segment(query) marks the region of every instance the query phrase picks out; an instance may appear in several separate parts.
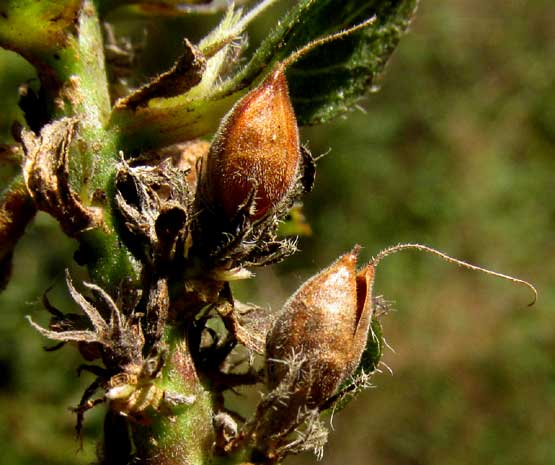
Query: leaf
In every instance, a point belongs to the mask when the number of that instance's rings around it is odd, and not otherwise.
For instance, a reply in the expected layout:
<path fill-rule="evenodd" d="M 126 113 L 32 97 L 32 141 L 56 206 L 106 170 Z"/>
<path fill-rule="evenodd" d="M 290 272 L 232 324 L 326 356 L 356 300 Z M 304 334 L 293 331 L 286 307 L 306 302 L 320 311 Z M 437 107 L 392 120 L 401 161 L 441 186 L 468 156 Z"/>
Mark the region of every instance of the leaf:
<path fill-rule="evenodd" d="M 311 41 L 356 25 L 372 17 L 377 18 L 373 24 L 344 38 L 316 48 L 288 70 L 287 75 L 291 96 L 299 125 L 320 124 L 349 110 L 372 86 L 376 78 L 383 70 L 388 60 L 408 26 L 417 6 L 418 0 L 349 0 L 306 0 L 300 2 L 280 23 L 277 27 L 260 46 L 248 65 L 222 88 L 222 93 L 229 92 L 238 87 L 244 82 L 250 82 L 257 77 L 270 62 L 282 60 Z"/>
<path fill-rule="evenodd" d="M 320 124 L 350 110 L 373 86 L 377 77 L 382 73 L 389 58 L 397 46 L 402 35 L 408 27 L 418 0 L 400 0 L 394 1 L 341 2 L 330 1 L 309 17 L 315 28 L 327 30 L 325 26 L 334 27 L 337 23 L 352 26 L 374 15 L 377 19 L 372 25 L 345 38 L 318 48 L 289 69 L 287 75 L 290 86 L 290 93 L 299 124 L 304 125 Z M 349 6 L 340 7 L 343 3 L 357 4 L 366 3 L 365 7 L 357 13 L 349 14 Z M 330 18 L 334 18 L 334 23 L 330 24 Z"/>
<path fill-rule="evenodd" d="M 153 148 L 189 140 L 215 131 L 220 120 L 241 94 L 213 98 L 214 90 L 219 82 L 221 69 L 226 67 L 230 43 L 243 32 L 248 23 L 275 0 L 265 0 L 243 16 L 240 11 L 235 11 L 231 5 L 217 27 L 198 44 L 198 50 L 207 56 L 206 70 L 199 84 L 189 91 L 171 98 L 150 99 L 147 106 L 129 110 L 125 105 L 116 105 L 112 114 L 111 126 L 121 129 L 122 140 L 129 150 L 137 148 Z"/>
<path fill-rule="evenodd" d="M 385 340 L 383 334 L 382 326 L 378 318 L 373 318 L 371 324 L 371 330 L 368 336 L 368 339 L 366 347 L 362 355 L 360 364 L 355 373 L 355 376 L 359 374 L 363 371 L 367 373 L 374 372 L 377 368 L 383 355 L 383 350 L 385 346 Z"/>
<path fill-rule="evenodd" d="M 401 36 L 408 26 L 418 0 L 300 0 L 281 20 L 259 47 L 245 66 L 220 84 L 214 78 L 212 86 L 199 92 L 194 89 L 173 99 L 157 99 L 148 106 L 131 113 L 117 110 L 113 116 L 113 124 L 119 126 L 126 142 L 138 148 L 161 146 L 202 136 L 214 132 L 223 116 L 246 91 L 258 83 L 275 63 L 281 61 L 310 42 L 358 24 L 375 15 L 376 21 L 365 29 L 340 40 L 317 47 L 288 71 L 289 89 L 300 125 L 322 123 L 349 110 L 371 87 L 398 43 Z M 235 31 L 234 26 L 230 25 L 229 31 Z"/>
<path fill-rule="evenodd" d="M 198 85 L 201 81 L 206 68 L 206 61 L 201 52 L 186 39 L 184 39 L 184 43 L 185 53 L 179 57 L 172 68 L 166 72 L 161 74 L 151 81 L 124 98 L 117 101 L 117 106 L 128 107 L 126 108 L 135 109 L 140 106 L 147 104 L 149 100 L 158 97 L 173 97 L 184 93 L 193 87 Z"/>

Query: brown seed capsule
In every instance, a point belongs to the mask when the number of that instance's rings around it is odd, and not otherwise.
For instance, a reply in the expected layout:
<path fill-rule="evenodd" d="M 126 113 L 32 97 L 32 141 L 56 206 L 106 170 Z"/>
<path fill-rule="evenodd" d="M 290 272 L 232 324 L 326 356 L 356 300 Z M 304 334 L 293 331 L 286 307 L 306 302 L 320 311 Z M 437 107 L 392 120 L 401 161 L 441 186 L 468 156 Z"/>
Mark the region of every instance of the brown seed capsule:
<path fill-rule="evenodd" d="M 353 27 L 312 41 L 278 64 L 262 83 L 237 102 L 224 118 L 213 141 L 203 167 L 203 177 L 200 189 L 204 201 L 219 205 L 229 219 L 233 218 L 243 206 L 254 207 L 251 211 L 250 218 L 256 220 L 264 217 L 285 198 L 294 186 L 302 157 L 299 144 L 298 126 L 289 95 L 287 83 L 284 72 L 287 67 L 318 46 L 343 38 L 371 24 L 376 19 L 373 17 Z M 250 205 L 250 200 L 254 193 L 254 205 Z"/>
<path fill-rule="evenodd" d="M 207 200 L 222 207 L 228 218 L 233 218 L 241 207 L 254 192 L 255 211 L 251 218 L 258 219 L 264 216 L 283 199 L 294 184 L 300 161 L 299 137 L 297 124 L 293 108 L 290 100 L 283 66 L 278 65 L 262 83 L 237 102 L 223 120 L 207 155 L 203 171 L 203 193 Z"/>
<path fill-rule="evenodd" d="M 358 365 L 366 343 L 372 315 L 372 304 L 371 291 L 374 275 L 374 267 L 371 263 L 357 273 L 356 266 L 359 247 L 355 247 L 352 251 L 344 255 L 331 265 L 304 283 L 288 301 L 269 334 L 267 340 L 267 359 L 269 388 L 273 389 L 285 378 L 288 367 L 284 361 L 291 357 L 292 353 L 299 354 L 305 360 L 302 368 L 299 382 L 295 389 L 305 390 L 302 395 L 304 404 L 310 408 L 316 408 L 335 393 L 340 384 L 352 374 Z"/>

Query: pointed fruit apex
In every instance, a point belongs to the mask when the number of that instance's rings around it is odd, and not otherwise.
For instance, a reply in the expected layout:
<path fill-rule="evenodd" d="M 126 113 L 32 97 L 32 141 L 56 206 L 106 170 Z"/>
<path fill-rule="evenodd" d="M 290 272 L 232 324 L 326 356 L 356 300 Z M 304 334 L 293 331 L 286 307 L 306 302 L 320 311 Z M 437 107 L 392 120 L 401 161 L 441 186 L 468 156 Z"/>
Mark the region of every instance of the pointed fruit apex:
<path fill-rule="evenodd" d="M 293 108 L 289 96 L 287 83 L 282 66 L 278 65 L 264 81 L 239 101 L 225 117 L 216 135 L 204 164 L 202 189 L 205 200 L 222 208 L 228 218 L 232 219 L 254 193 L 254 211 L 251 219 L 262 218 L 274 208 L 287 194 L 294 185 L 301 158 L 300 154 L 298 128 Z"/>

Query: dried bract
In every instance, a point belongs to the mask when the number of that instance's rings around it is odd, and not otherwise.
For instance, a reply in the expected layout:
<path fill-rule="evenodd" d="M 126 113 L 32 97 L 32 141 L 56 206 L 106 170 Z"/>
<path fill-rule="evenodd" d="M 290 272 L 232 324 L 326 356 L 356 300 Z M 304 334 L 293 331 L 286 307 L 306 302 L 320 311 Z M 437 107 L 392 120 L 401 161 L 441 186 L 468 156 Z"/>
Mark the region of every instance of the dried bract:
<path fill-rule="evenodd" d="M 102 225 L 102 213 L 97 209 L 84 206 L 77 193 L 72 190 L 69 181 L 69 158 L 70 148 L 79 122 L 74 118 L 63 118 L 43 127 L 38 137 L 31 131 L 23 130 L 21 135 L 25 154 L 23 173 L 26 186 L 38 209 L 48 213 L 58 220 L 65 233 L 72 237 L 78 236 L 81 232 Z"/>
<path fill-rule="evenodd" d="M 185 51 L 171 69 L 161 74 L 128 96 L 116 102 L 116 108 L 128 108 L 134 110 L 142 106 L 147 105 L 149 100 L 153 98 L 164 97 L 173 97 L 184 93 L 196 85 L 201 81 L 206 65 L 206 60 L 202 53 L 188 40 L 184 38 L 184 45 Z"/>
<path fill-rule="evenodd" d="M 90 359 L 101 358 L 104 367 L 96 365 L 84 365 L 79 369 L 91 372 L 97 376 L 96 380 L 86 389 L 77 408 L 77 431 L 80 432 L 84 412 L 98 403 L 108 400 L 112 409 L 141 421 L 144 419 L 144 412 L 151 407 L 156 411 L 168 410 L 172 403 L 179 404 L 188 403 L 191 399 L 181 399 L 167 398 L 169 394 L 155 386 L 154 381 L 159 375 L 164 363 L 165 347 L 161 342 L 169 301 L 165 280 L 159 279 L 153 283 L 147 299 L 147 311 L 145 317 L 146 339 L 144 334 L 141 316 L 133 307 L 120 309 L 109 294 L 95 284 L 83 283 L 86 287 L 92 291 L 94 299 L 87 298 L 76 290 L 67 273 L 67 285 L 72 297 L 89 319 L 88 324 L 81 315 L 65 314 L 53 308 L 45 298 L 45 305 L 53 316 L 49 329 L 43 328 L 28 318 L 32 326 L 44 336 L 57 341 L 77 343 L 82 353 L 95 354 Z M 99 388 L 105 389 L 105 395 L 95 400 L 89 400 Z M 136 299 L 131 299 L 134 306 Z"/>
<path fill-rule="evenodd" d="M 138 256 L 153 266 L 166 265 L 171 262 L 183 260 L 187 247 L 189 210 L 192 200 L 186 177 L 188 172 L 171 166 L 170 160 L 162 162 L 155 166 L 142 166 L 132 167 L 125 162 L 121 163 L 116 178 L 116 204 L 123 220 L 126 232 L 124 236 L 130 249 Z"/>
<path fill-rule="evenodd" d="M 143 332 L 138 319 L 133 315 L 129 317 L 125 316 L 106 292 L 94 284 L 83 283 L 98 296 L 102 307 L 98 307 L 92 304 L 89 300 L 76 290 L 68 273 L 66 277 L 68 288 L 72 297 L 89 318 L 92 328 L 88 329 L 76 328 L 73 319 L 64 320 L 59 317 L 53 329 L 46 329 L 38 325 L 27 317 L 33 327 L 44 336 L 54 340 L 65 342 L 90 343 L 96 343 L 102 346 L 102 356 L 104 364 L 111 369 L 124 367 L 142 362 L 142 351 L 144 343 Z M 105 309 L 109 310 L 109 318 L 104 318 Z"/>

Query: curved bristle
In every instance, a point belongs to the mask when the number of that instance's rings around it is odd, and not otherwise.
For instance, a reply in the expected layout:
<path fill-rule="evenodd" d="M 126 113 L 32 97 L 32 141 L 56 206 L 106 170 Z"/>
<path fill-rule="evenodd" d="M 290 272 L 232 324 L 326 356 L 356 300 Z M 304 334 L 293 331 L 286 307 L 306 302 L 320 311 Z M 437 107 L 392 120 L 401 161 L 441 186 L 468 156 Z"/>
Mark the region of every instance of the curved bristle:
<path fill-rule="evenodd" d="M 531 307 L 536 303 L 538 296 L 537 289 L 530 283 L 524 280 L 500 273 L 481 267 L 469 263 L 452 257 L 431 247 L 419 244 L 407 243 L 409 244 L 400 244 L 389 247 L 381 251 L 372 259 L 372 263 L 377 266 L 380 261 L 387 256 L 407 249 L 417 250 L 427 252 L 435 255 L 450 263 L 456 264 L 465 268 L 480 272 L 507 280 L 514 283 L 523 285 L 529 288 L 533 293 L 533 299 L 528 306 Z"/>
<path fill-rule="evenodd" d="M 310 42 L 291 54 L 287 59 L 277 64 L 285 69 L 315 48 L 327 43 L 344 38 L 353 33 L 366 27 L 375 22 L 377 16 L 373 16 L 356 25 L 333 34 L 318 38 Z"/>

